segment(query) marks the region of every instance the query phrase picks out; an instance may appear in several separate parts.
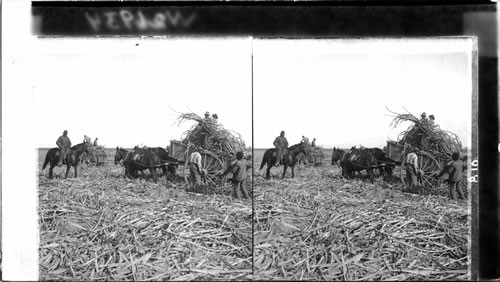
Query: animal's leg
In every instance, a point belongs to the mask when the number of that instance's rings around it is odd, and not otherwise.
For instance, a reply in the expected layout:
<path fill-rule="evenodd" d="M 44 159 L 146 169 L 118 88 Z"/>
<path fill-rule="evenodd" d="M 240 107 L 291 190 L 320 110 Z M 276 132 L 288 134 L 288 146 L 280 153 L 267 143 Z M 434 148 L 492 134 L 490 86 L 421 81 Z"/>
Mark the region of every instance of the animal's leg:
<path fill-rule="evenodd" d="M 67 178 L 69 173 L 70 167 L 70 165 L 67 165 L 66 173 L 65 176 L 65 180 Z"/>
<path fill-rule="evenodd" d="M 269 180 L 270 178 L 270 171 L 272 164 L 268 163 L 267 168 L 266 175 L 266 179 Z"/>
<path fill-rule="evenodd" d="M 367 173 L 370 179 L 370 181 L 373 185 L 374 181 L 374 177 L 373 170 L 371 169 L 367 169 Z"/>
<path fill-rule="evenodd" d="M 50 165 L 49 172 L 49 179 L 53 179 L 53 169 L 55 165 L 55 163 L 51 163 Z"/>
<path fill-rule="evenodd" d="M 75 164 L 74 169 L 75 178 L 77 178 L 77 164 L 76 166 Z"/>
<path fill-rule="evenodd" d="M 284 167 L 282 177 L 282 179 L 284 179 L 286 172 L 288 166 L 285 164 Z"/>
<path fill-rule="evenodd" d="M 292 176 L 293 179 L 294 177 L 294 166 L 291 166 Z"/>
<path fill-rule="evenodd" d="M 157 177 L 156 168 L 149 168 L 149 170 L 153 178 L 154 183 L 157 183 Z"/>

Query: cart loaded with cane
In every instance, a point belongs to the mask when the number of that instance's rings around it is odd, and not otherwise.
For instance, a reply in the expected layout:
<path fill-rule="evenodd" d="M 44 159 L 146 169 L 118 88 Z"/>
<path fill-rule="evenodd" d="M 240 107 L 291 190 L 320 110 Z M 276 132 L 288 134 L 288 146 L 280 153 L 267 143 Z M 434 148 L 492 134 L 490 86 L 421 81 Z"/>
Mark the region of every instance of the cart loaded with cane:
<path fill-rule="evenodd" d="M 204 119 L 193 113 L 186 113 L 180 115 L 177 120 L 177 124 L 179 125 L 187 121 L 194 121 L 196 122 L 191 129 L 183 133 L 181 141 L 175 140 L 170 140 L 169 156 L 177 160 L 179 164 L 183 165 L 183 169 L 184 175 L 188 175 L 188 168 L 189 158 L 192 152 L 196 150 L 201 154 L 202 160 L 202 167 L 206 174 L 202 176 L 206 185 L 213 186 L 219 186 L 225 183 L 222 174 L 229 165 L 235 158 L 235 154 L 239 151 L 243 152 L 247 159 L 251 158 L 251 151 L 245 147 L 245 144 L 240 134 L 226 129 L 220 124 L 211 119 Z"/>
<path fill-rule="evenodd" d="M 400 177 L 402 182 L 406 182 L 406 173 L 404 167 L 406 162 L 406 158 L 413 148 L 417 148 L 418 164 L 418 177 L 420 185 L 430 188 L 438 188 L 441 180 L 435 177 L 451 158 L 452 153 L 459 152 L 462 156 L 466 155 L 466 150 L 464 149 L 457 135 L 452 132 L 444 130 L 427 119 L 419 119 L 410 113 L 402 114 L 391 112 L 394 116 L 391 126 L 396 127 L 403 122 L 407 121 L 412 123 L 407 130 L 400 133 L 397 141 L 387 141 L 385 152 L 388 159 L 393 160 L 393 163 L 400 166 Z"/>

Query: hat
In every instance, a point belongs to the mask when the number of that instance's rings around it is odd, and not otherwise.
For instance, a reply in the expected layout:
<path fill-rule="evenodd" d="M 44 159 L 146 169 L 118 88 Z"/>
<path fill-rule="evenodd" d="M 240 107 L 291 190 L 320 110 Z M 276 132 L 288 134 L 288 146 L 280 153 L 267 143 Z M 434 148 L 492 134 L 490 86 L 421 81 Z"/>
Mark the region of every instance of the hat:
<path fill-rule="evenodd" d="M 217 114 L 213 114 L 212 117 L 216 119 L 218 119 L 218 115 Z"/>
<path fill-rule="evenodd" d="M 429 118 L 434 119 L 435 118 L 433 114 L 429 115 Z"/>
<path fill-rule="evenodd" d="M 424 112 L 420 115 L 425 117 L 426 115 L 426 113 Z"/>
<path fill-rule="evenodd" d="M 205 116 L 209 115 L 211 114 L 207 111 L 205 114 Z"/>

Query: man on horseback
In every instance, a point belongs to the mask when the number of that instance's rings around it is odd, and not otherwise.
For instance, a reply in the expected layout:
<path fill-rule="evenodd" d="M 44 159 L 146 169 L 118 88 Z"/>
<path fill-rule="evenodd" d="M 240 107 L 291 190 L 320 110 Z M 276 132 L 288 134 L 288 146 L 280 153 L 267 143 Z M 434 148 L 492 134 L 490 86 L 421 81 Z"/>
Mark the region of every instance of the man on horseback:
<path fill-rule="evenodd" d="M 280 160 L 281 161 L 283 157 L 286 153 L 288 146 L 288 142 L 284 135 L 285 135 L 285 131 L 281 131 L 280 136 L 276 137 L 276 138 L 273 143 L 273 144 L 276 148 L 277 153 L 277 157 L 275 165 L 277 168 L 280 164 Z"/>
<path fill-rule="evenodd" d="M 63 135 L 58 138 L 56 142 L 56 143 L 60 150 L 59 162 L 58 162 L 57 166 L 62 166 L 63 162 L 63 161 L 69 153 L 71 148 L 71 142 L 68 136 L 67 137 L 68 131 L 66 130 L 64 130 Z"/>

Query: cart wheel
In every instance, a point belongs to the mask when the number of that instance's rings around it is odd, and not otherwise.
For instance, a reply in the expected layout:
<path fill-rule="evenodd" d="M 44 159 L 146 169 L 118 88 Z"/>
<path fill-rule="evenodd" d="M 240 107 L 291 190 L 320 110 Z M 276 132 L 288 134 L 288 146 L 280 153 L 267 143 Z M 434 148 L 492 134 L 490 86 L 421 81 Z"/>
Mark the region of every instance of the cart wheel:
<path fill-rule="evenodd" d="M 217 185 L 219 184 L 221 179 L 215 174 L 224 172 L 224 163 L 214 154 L 208 151 L 204 151 L 200 153 L 202 158 L 201 160 L 203 168 L 207 170 L 208 174 L 204 177 L 207 179 L 207 184 L 210 185 Z"/>
<path fill-rule="evenodd" d="M 421 150 L 418 156 L 419 169 L 423 171 L 424 173 L 421 178 L 422 180 L 422 185 L 432 187 L 437 187 L 439 183 L 439 181 L 438 180 L 433 178 L 433 174 L 437 173 L 441 170 L 440 163 L 429 153 Z"/>
<path fill-rule="evenodd" d="M 80 156 L 80 161 L 79 166 L 83 168 L 88 168 L 88 167 L 90 163 L 90 156 L 87 152 L 83 152 Z"/>

